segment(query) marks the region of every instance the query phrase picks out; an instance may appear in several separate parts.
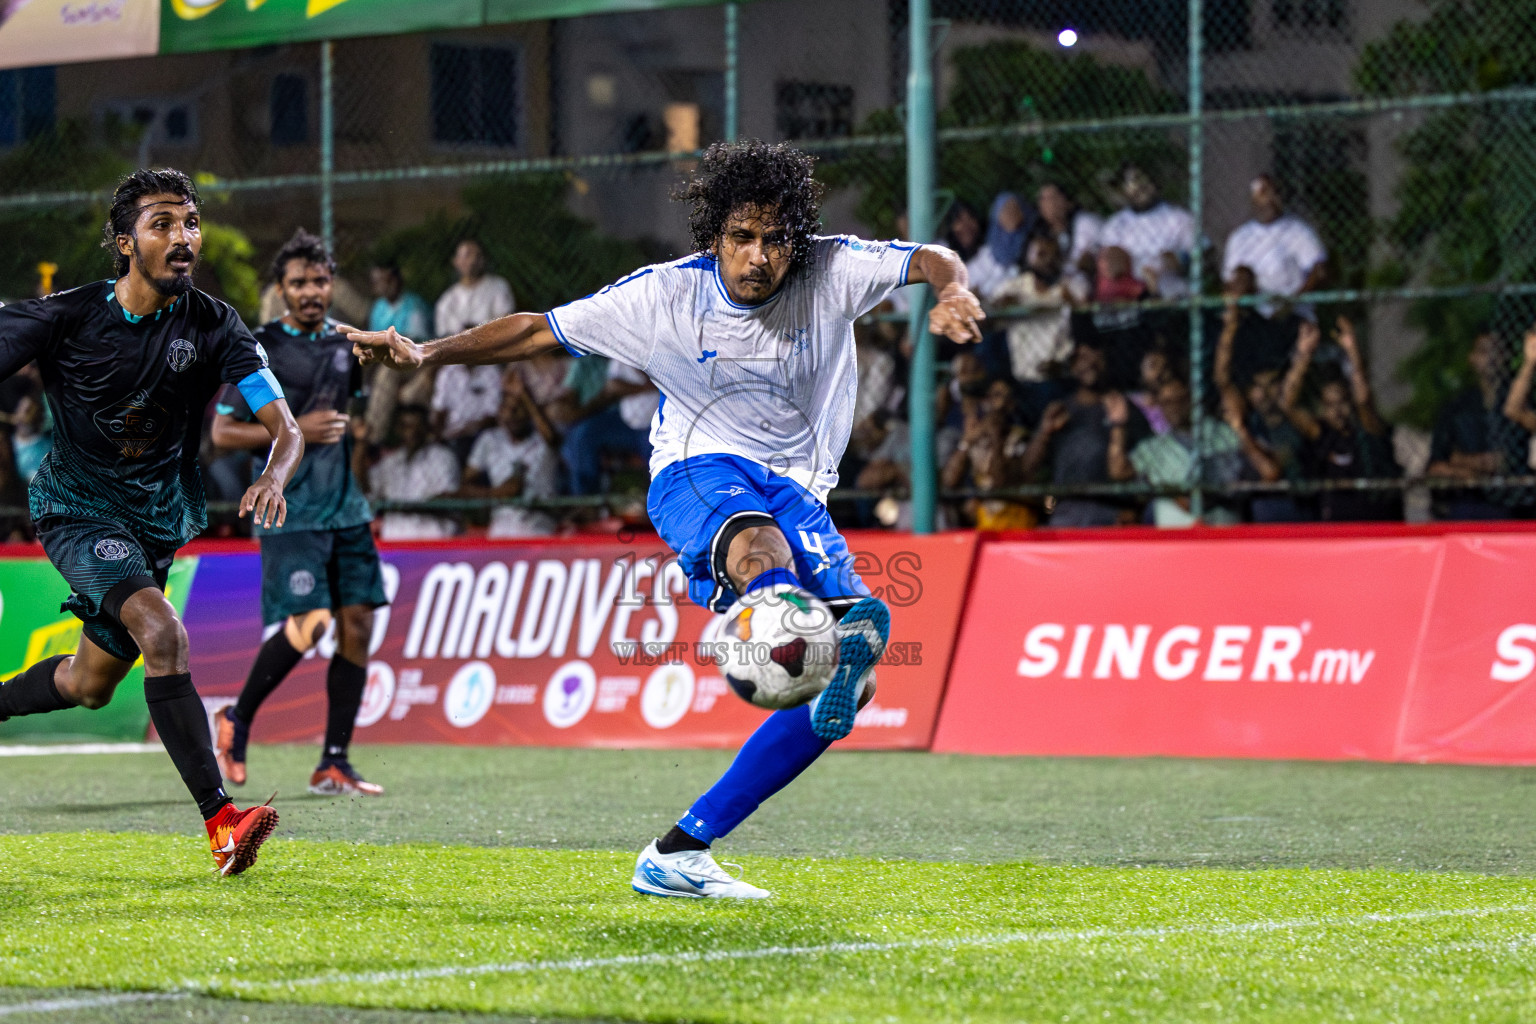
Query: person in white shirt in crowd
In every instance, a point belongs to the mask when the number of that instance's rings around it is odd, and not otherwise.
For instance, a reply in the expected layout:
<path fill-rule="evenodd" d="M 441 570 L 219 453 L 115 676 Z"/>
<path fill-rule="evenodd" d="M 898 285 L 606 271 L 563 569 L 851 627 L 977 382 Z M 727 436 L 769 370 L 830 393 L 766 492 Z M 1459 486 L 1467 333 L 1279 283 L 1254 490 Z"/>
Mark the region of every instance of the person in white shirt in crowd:
<path fill-rule="evenodd" d="M 1188 294 L 1187 268 L 1189 256 L 1196 242 L 1196 227 L 1190 211 L 1162 200 L 1157 186 L 1148 174 L 1136 165 L 1127 163 L 1118 176 L 1119 187 L 1127 205 L 1105 221 L 1098 240 L 1100 247 L 1117 247 L 1126 251 L 1132 259 L 1132 274 L 1143 281 L 1159 296 L 1171 298 Z"/>
<path fill-rule="evenodd" d="M 972 291 L 985 300 L 989 300 L 993 291 L 1007 278 L 1016 272 L 1024 254 L 1024 248 L 1033 226 L 1033 214 L 1013 192 L 1002 192 L 993 201 L 984 243 L 966 263 Z"/>
<path fill-rule="evenodd" d="M 545 499 L 556 495 L 560 465 L 557 451 L 558 435 L 552 422 L 525 387 L 522 376 L 508 372 L 496 425 L 478 435 L 466 464 L 465 482 L 459 493 L 466 497 Z M 494 508 L 487 533 L 491 538 L 551 535 L 556 531 L 558 521 L 546 511 L 509 504 Z"/>
<path fill-rule="evenodd" d="M 1018 306 L 1034 310 L 1030 314 L 1010 318 L 1007 322 L 1007 342 L 1011 376 L 1022 384 L 1038 384 L 1047 380 L 1071 353 L 1070 316 L 1072 304 L 1085 301 L 1088 296 L 1088 284 L 1081 274 L 1063 268 L 1061 251 L 1056 238 L 1049 234 L 1040 234 L 1031 239 L 1027 248 L 1024 268 L 997 286 L 990 299 L 995 307 Z"/>
<path fill-rule="evenodd" d="M 1036 234 L 1048 234 L 1055 238 L 1062 257 L 1062 262 L 1067 271 L 1085 275 L 1093 274 L 1104 221 L 1102 217 L 1080 208 L 1063 186 L 1054 182 L 1047 182 L 1038 189 L 1037 204 L 1040 220 L 1036 228 Z"/>
<path fill-rule="evenodd" d="M 1225 246 L 1222 275 L 1224 282 L 1231 283 L 1239 267 L 1247 267 L 1252 271 L 1257 291 L 1264 294 L 1295 296 L 1317 289 L 1325 281 L 1327 266 L 1327 251 L 1315 230 L 1301 218 L 1286 213 L 1277 182 L 1269 174 L 1260 174 L 1250 183 L 1250 200 L 1254 217 L 1231 232 Z M 1265 316 L 1273 314 L 1274 304 L 1267 303 L 1258 307 Z"/>
<path fill-rule="evenodd" d="M 397 409 L 395 428 L 399 446 L 385 454 L 368 472 L 369 499 L 376 501 L 422 501 L 453 494 L 460 486 L 459 460 L 447 446 L 431 442 L 428 430 L 428 412 L 424 407 L 407 405 Z M 380 536 L 387 540 L 435 539 L 451 537 L 457 533 L 457 523 L 451 518 L 437 515 L 391 511 L 381 517 Z"/>
<path fill-rule="evenodd" d="M 633 455 L 648 464 L 652 450 L 650 435 L 651 420 L 660 406 L 661 393 L 642 371 L 616 360 L 610 360 L 603 390 L 583 407 L 579 421 L 567 433 L 562 452 L 569 474 L 570 491 L 576 495 L 599 494 L 605 487 L 603 459 L 605 455 Z"/>
<path fill-rule="evenodd" d="M 452 366 L 441 367 L 437 375 L 431 402 L 433 428 L 439 438 L 453 446 L 460 455 L 467 451 L 477 434 L 494 423 L 501 396 L 501 374 L 499 366 Z M 458 244 L 451 262 L 460 279 L 442 294 L 435 306 L 435 334 L 440 337 L 453 335 L 514 312 L 516 300 L 506 279 L 487 272 L 486 254 L 480 242 L 467 238 Z"/>

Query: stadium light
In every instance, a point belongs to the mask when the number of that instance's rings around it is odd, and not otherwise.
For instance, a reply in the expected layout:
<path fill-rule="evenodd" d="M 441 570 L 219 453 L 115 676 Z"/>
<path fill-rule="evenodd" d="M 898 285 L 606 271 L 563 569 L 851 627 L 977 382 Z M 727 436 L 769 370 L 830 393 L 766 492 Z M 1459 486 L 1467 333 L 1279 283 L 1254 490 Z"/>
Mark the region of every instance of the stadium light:
<path fill-rule="evenodd" d="M 1079 37 L 1075 29 L 1069 27 L 1063 29 L 1058 33 L 1057 40 L 1060 46 L 1067 48 L 1073 47 L 1078 41 Z"/>

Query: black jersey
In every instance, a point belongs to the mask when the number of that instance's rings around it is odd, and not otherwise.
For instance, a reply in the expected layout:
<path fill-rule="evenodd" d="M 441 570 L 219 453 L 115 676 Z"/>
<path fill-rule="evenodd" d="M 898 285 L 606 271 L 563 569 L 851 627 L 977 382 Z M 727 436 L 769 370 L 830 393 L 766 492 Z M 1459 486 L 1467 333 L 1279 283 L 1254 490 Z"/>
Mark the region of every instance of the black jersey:
<path fill-rule="evenodd" d="M 0 377 L 9 376 L 33 360 L 38 361 L 54 425 L 54 444 L 30 485 L 30 508 L 34 523 L 55 515 L 98 517 L 118 522 L 152 548 L 175 549 L 206 527 L 206 506 L 197 457 L 205 408 L 223 383 L 240 383 L 257 406 L 282 395 L 252 335 L 229 305 L 194 289 L 155 314 L 139 317 L 126 312 L 116 298 L 111 280 L 0 308 Z"/>
<path fill-rule="evenodd" d="M 302 332 L 278 319 L 261 327 L 254 333 L 296 417 L 315 410 L 349 411 L 351 399 L 361 396 L 361 368 L 346 337 L 337 332 L 337 323 L 327 320 L 320 332 Z M 287 517 L 282 527 L 256 528 L 257 534 L 344 529 L 371 522 L 372 513 L 361 486 L 350 468 L 355 441 L 349 432 L 336 444 L 307 446 L 303 459 L 285 490 Z M 226 387 L 220 396 L 218 411 L 244 421 L 254 419 L 238 388 Z"/>

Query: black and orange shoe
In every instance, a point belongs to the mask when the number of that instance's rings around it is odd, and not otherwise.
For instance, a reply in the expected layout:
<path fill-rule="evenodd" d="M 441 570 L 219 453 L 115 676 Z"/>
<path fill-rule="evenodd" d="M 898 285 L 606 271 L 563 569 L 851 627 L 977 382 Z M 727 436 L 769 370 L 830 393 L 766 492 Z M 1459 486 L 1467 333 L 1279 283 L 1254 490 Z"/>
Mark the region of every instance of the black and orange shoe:
<path fill-rule="evenodd" d="M 269 802 L 265 804 L 242 811 L 227 803 L 206 825 L 209 834 L 211 851 L 217 868 L 221 875 L 239 874 L 254 864 L 260 847 L 270 836 L 278 823 L 279 815 Z"/>
<path fill-rule="evenodd" d="M 310 794 L 326 796 L 381 796 L 385 789 L 380 785 L 364 780 L 347 761 L 329 761 L 322 764 L 312 775 L 308 786 Z"/>
<path fill-rule="evenodd" d="M 249 727 L 236 719 L 231 705 L 216 713 L 217 734 L 215 740 L 215 752 L 219 768 L 224 779 L 231 784 L 238 786 L 245 784 L 247 777 L 245 761 Z"/>

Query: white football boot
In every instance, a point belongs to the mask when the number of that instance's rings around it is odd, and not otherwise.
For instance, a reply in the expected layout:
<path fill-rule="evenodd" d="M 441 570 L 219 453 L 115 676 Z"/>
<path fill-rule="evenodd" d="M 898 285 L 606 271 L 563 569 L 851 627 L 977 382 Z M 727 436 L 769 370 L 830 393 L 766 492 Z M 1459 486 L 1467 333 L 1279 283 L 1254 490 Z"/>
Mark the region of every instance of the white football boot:
<path fill-rule="evenodd" d="M 653 840 L 639 855 L 631 884 L 635 891 L 644 894 L 667 897 L 765 899 L 773 894 L 727 874 L 712 857 L 709 850 L 693 850 L 664 854 L 657 852 L 657 841 Z"/>

